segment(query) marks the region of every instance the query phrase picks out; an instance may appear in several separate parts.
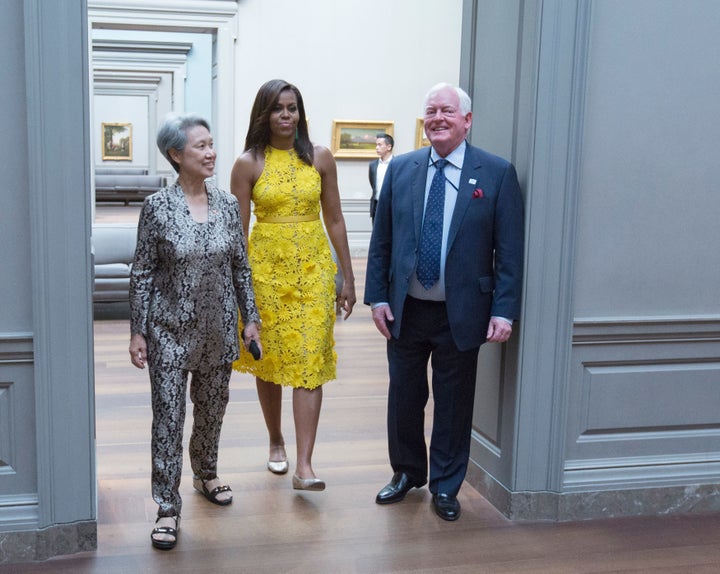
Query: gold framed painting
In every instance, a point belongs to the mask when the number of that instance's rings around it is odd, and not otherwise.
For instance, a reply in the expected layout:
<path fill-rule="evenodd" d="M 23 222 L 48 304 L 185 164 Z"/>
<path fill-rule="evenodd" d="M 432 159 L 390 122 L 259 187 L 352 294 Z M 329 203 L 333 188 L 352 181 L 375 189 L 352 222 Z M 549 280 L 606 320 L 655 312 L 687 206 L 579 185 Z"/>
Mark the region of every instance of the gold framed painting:
<path fill-rule="evenodd" d="M 101 123 L 101 130 L 102 160 L 125 161 L 132 161 L 132 123 Z"/>
<path fill-rule="evenodd" d="M 331 151 L 336 158 L 377 158 L 375 148 L 377 135 L 383 133 L 393 136 L 394 122 L 390 121 L 365 121 L 343 120 L 333 120 Z"/>
<path fill-rule="evenodd" d="M 415 149 L 419 149 L 423 147 L 426 147 L 431 145 L 425 134 L 424 129 L 424 118 L 416 118 L 415 143 Z"/>

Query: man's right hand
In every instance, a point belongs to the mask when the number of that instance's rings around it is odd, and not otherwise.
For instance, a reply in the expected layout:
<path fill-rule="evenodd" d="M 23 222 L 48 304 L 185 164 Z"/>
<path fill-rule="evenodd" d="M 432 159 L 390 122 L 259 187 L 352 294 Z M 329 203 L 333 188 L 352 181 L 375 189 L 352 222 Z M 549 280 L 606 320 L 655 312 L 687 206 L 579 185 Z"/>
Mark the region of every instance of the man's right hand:
<path fill-rule="evenodd" d="M 141 334 L 135 334 L 131 336 L 129 351 L 132 364 L 138 368 L 144 369 L 147 358 L 147 345 L 145 337 Z"/>
<path fill-rule="evenodd" d="M 380 304 L 372 309 L 372 316 L 376 327 L 381 334 L 388 340 L 392 337 L 388 327 L 388 323 L 394 321 L 394 317 L 390 309 L 389 304 Z"/>

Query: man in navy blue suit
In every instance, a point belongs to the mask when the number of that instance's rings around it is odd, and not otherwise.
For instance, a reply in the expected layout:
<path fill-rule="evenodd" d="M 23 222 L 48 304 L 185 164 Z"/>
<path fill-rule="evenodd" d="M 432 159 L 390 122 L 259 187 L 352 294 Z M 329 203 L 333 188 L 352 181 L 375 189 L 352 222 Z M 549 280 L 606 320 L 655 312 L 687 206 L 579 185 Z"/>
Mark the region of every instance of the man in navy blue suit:
<path fill-rule="evenodd" d="M 479 346 L 486 342 L 505 343 L 512 334 L 513 321 L 519 318 L 523 264 L 523 203 L 515 169 L 511 163 L 468 144 L 465 139 L 472 122 L 471 100 L 463 90 L 448 84 L 438 84 L 429 91 L 424 102 L 424 129 L 432 146 L 394 157 L 386 173 L 377 208 L 369 251 L 364 295 L 378 330 L 386 337 L 390 380 L 387 417 L 389 452 L 394 477 L 375 497 L 378 504 L 400 502 L 411 489 L 428 483 L 428 458 L 424 432 L 424 410 L 429 397 L 427 366 L 431 360 L 434 418 L 429 451 L 429 487 L 435 512 L 444 520 L 455 521 L 461 513 L 457 496 L 466 474 L 469 457 L 475 384 Z"/>

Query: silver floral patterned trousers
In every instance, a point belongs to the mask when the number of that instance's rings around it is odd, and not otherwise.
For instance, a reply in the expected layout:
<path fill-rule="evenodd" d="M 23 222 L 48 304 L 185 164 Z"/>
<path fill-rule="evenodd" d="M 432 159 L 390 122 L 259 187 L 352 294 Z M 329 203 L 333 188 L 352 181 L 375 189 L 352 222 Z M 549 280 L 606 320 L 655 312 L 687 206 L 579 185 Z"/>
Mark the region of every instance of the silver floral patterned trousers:
<path fill-rule="evenodd" d="M 163 366 L 149 365 L 153 416 L 151 444 L 152 470 L 151 482 L 153 499 L 159 505 L 158 516 L 181 515 L 182 501 L 179 492 L 183 459 L 182 445 L 186 408 L 187 381 L 190 373 L 190 398 L 193 404 L 193 425 L 189 446 L 189 457 L 194 475 L 203 480 L 210 480 L 216 477 L 219 441 L 223 418 L 229 398 L 229 385 L 232 363 L 218 366 L 203 366 L 191 371 Z"/>

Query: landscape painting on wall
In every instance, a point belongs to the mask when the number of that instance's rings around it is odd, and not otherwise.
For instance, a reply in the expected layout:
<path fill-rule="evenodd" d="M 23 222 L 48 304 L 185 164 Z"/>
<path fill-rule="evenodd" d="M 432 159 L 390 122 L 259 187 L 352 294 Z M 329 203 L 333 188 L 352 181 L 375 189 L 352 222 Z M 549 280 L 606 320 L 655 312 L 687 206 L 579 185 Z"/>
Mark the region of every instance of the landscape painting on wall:
<path fill-rule="evenodd" d="M 383 133 L 393 136 L 393 121 L 353 121 L 333 120 L 333 126 L 331 151 L 336 158 L 377 158 L 375 148 L 377 135 Z"/>
<path fill-rule="evenodd" d="M 102 160 L 128 161 L 132 160 L 132 123 L 102 123 L 101 132 Z"/>

